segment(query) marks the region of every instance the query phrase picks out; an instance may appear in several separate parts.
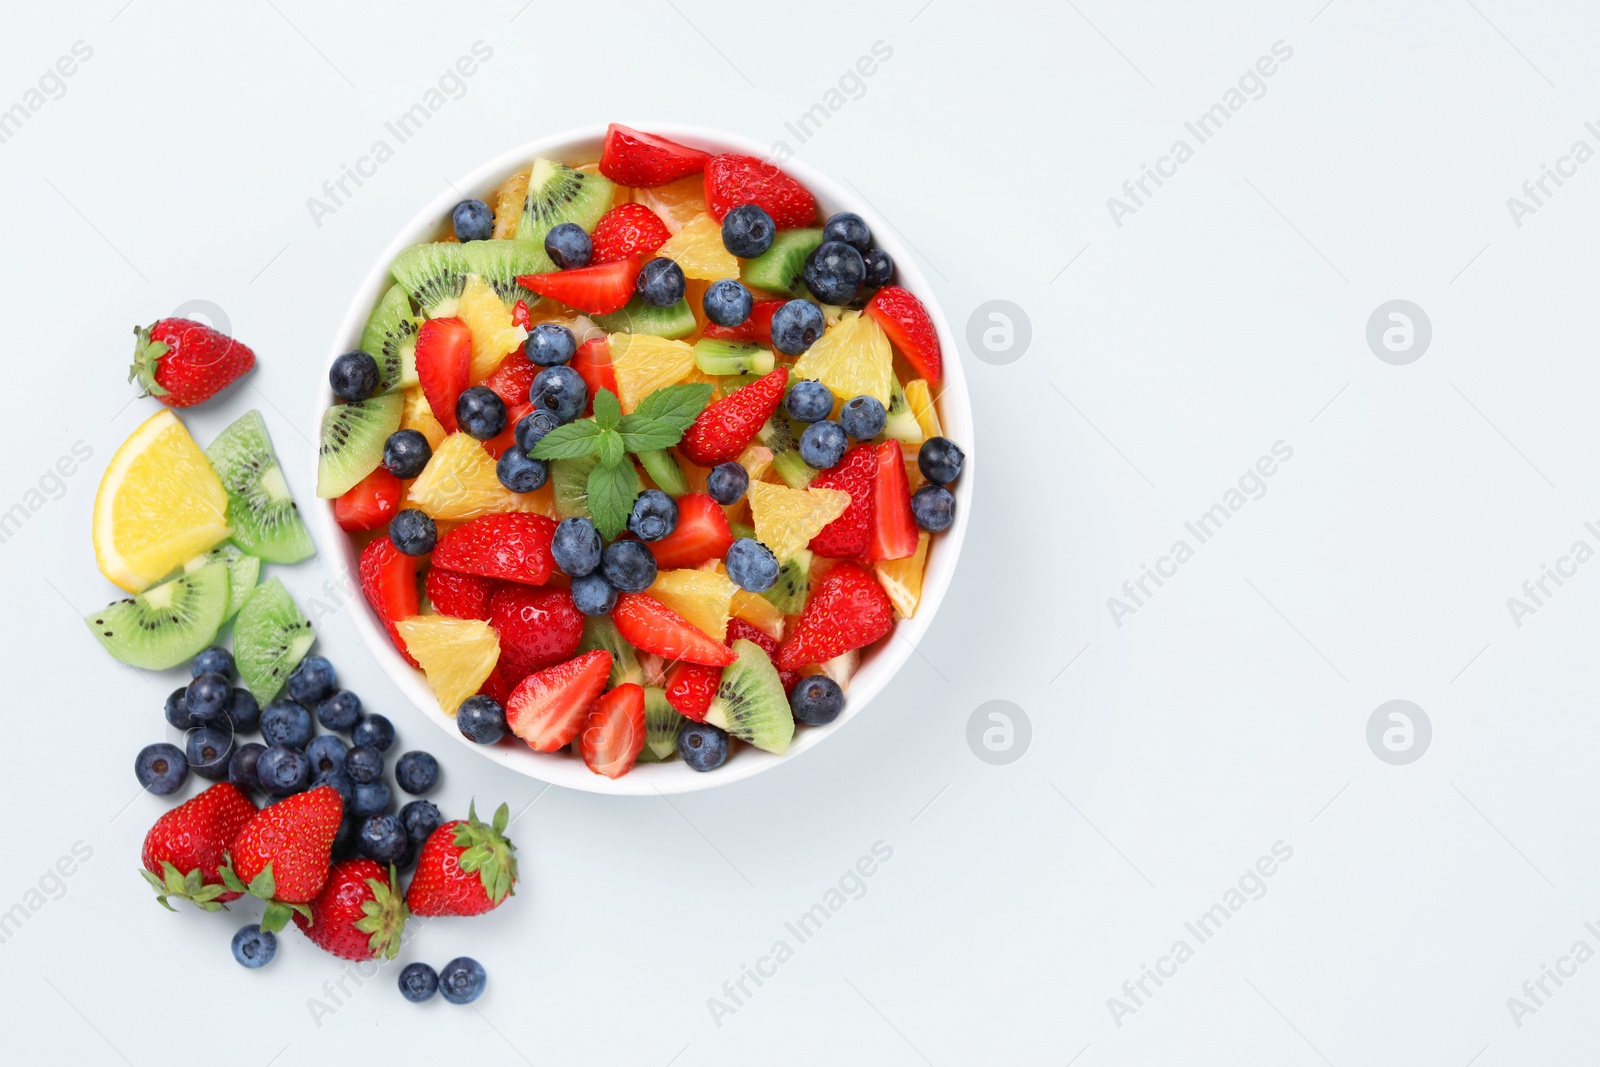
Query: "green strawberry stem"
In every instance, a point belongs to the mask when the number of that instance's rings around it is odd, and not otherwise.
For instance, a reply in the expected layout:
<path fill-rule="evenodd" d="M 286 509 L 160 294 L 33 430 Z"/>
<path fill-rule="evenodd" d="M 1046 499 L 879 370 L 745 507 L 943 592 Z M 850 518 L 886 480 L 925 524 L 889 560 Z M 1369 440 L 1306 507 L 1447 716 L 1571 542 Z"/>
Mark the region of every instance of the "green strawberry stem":
<path fill-rule="evenodd" d="M 168 345 L 161 341 L 152 339 L 149 328 L 135 327 L 134 331 L 137 339 L 134 361 L 130 369 L 128 382 L 138 379 L 143 389 L 142 396 L 163 396 L 170 392 L 155 379 L 159 361 L 170 350 Z"/>
<path fill-rule="evenodd" d="M 156 891 L 158 903 L 170 911 L 177 911 L 168 900 L 169 896 L 188 900 L 205 911 L 226 910 L 226 905 L 214 899 L 229 889 L 225 885 L 204 884 L 202 870 L 196 868 L 185 874 L 181 872 L 169 861 L 162 861 L 163 877 L 158 877 L 145 868 L 139 872 Z"/>
<path fill-rule="evenodd" d="M 310 924 L 313 920 L 311 911 L 305 904 L 283 902 L 275 898 L 276 884 L 270 860 L 247 886 L 233 869 L 231 854 L 218 872 L 227 888 L 233 892 L 249 894 L 267 902 L 260 925 L 263 930 L 276 933 L 285 928 L 293 913 L 300 913 Z"/>
<path fill-rule="evenodd" d="M 508 895 L 514 893 L 513 886 L 517 876 L 517 863 L 514 855 L 515 847 L 504 835 L 509 819 L 509 806 L 503 802 L 497 810 L 491 825 L 482 824 L 475 813 L 475 804 L 469 801 L 469 819 L 455 827 L 453 843 L 465 849 L 456 860 L 460 870 L 478 873 L 483 889 L 496 906 Z"/>
<path fill-rule="evenodd" d="M 353 924 L 356 930 L 370 934 L 369 945 L 374 958 L 394 959 L 401 945 L 404 926 L 410 912 L 404 901 L 404 894 L 394 891 L 400 882 L 395 868 L 391 863 L 387 884 L 371 877 L 365 881 L 373 893 L 373 899 L 362 904 L 363 917 Z"/>

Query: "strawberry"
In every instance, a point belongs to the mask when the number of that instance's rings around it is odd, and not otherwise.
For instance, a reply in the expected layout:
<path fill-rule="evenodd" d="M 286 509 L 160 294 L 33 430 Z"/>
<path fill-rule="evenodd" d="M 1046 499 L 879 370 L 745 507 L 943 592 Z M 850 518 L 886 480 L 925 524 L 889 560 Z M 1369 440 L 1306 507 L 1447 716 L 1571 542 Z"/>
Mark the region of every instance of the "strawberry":
<path fill-rule="evenodd" d="M 721 679 L 722 668 L 680 661 L 672 664 L 667 670 L 664 682 L 666 700 L 679 713 L 696 722 L 703 722 Z"/>
<path fill-rule="evenodd" d="M 520 403 L 507 405 L 506 423 L 501 433 L 492 438 L 482 442 L 482 446 L 489 455 L 496 460 L 515 444 L 515 427 L 517 422 L 534 410 L 534 405 L 524 397 Z M 525 363 L 528 361 L 519 359 L 517 363 Z M 535 366 L 536 370 L 543 369 Z"/>
<path fill-rule="evenodd" d="M 497 668 L 505 670 L 507 680 L 514 685 L 527 675 L 567 660 L 575 654 L 582 637 L 583 620 L 566 589 L 537 589 L 518 584 L 507 583 L 499 586 L 490 599 L 488 620 L 499 634 L 501 650 Z"/>
<path fill-rule="evenodd" d="M 527 675 L 519 682 L 504 705 L 509 729 L 536 751 L 554 752 L 569 744 L 579 731 L 589 708 L 605 688 L 611 669 L 611 654 L 603 649 L 597 649 Z"/>
<path fill-rule="evenodd" d="M 329 953 L 347 960 L 392 959 L 397 955 L 402 939 L 401 934 L 409 911 L 398 888 L 398 877 L 392 866 L 386 871 L 371 859 L 360 858 L 342 861 L 333 866 L 323 887 L 309 905 L 309 915 L 295 912 L 293 921 L 311 941 Z"/>
<path fill-rule="evenodd" d="M 670 660 L 683 660 L 708 666 L 723 667 L 737 659 L 730 649 L 657 600 L 643 593 L 631 594 L 620 594 L 611 615 L 620 635 L 637 649 Z"/>
<path fill-rule="evenodd" d="M 660 186 L 681 178 L 703 172 L 711 154 L 666 139 L 613 123 L 608 126 L 599 166 L 600 174 L 621 185 L 639 188 Z"/>
<path fill-rule="evenodd" d="M 679 445 L 680 451 L 694 463 L 708 468 L 735 459 L 755 437 L 783 399 L 788 381 L 788 367 L 780 367 L 706 407 L 684 433 Z"/>
<path fill-rule="evenodd" d="M 335 517 L 341 529 L 348 531 L 364 531 L 385 527 L 398 510 L 403 488 L 399 479 L 385 468 L 380 466 L 335 501 Z"/>
<path fill-rule="evenodd" d="M 556 300 L 586 314 L 607 314 L 621 309 L 634 294 L 637 277 L 644 261 L 641 256 L 611 262 L 566 270 L 517 277 L 517 282 L 533 292 Z"/>
<path fill-rule="evenodd" d="M 942 379 L 942 353 L 937 331 L 926 309 L 917 297 L 901 287 L 891 285 L 880 288 L 866 306 L 865 313 L 874 319 L 885 332 L 895 349 L 928 381 L 930 388 L 937 390 Z"/>
<path fill-rule="evenodd" d="M 415 352 L 416 369 L 424 394 L 435 417 L 447 432 L 454 433 L 458 429 L 455 416 L 456 401 L 469 384 L 472 352 L 471 330 L 463 320 L 454 317 L 426 320 L 419 330 Z"/>
<path fill-rule="evenodd" d="M 507 427 L 512 427 L 516 423 L 509 417 L 509 411 L 518 406 L 528 404 L 532 382 L 539 371 L 545 369 L 524 358 L 505 358 L 500 366 L 481 383 L 496 393 L 508 409 Z"/>
<path fill-rule="evenodd" d="M 428 571 L 425 581 L 425 592 L 435 611 L 440 614 L 465 619 L 489 620 L 490 616 L 490 600 L 498 584 L 492 579 L 451 570 L 435 565 Z"/>
<path fill-rule="evenodd" d="M 774 313 L 787 301 L 780 299 L 755 302 L 750 314 L 744 322 L 732 327 L 724 327 L 709 322 L 705 327 L 702 335 L 707 338 L 759 343 L 768 346 L 772 345 L 771 324 Z"/>
<path fill-rule="evenodd" d="M 480 694 L 490 697 L 503 707 L 506 705 L 515 686 L 520 679 L 513 677 L 503 663 L 498 662 L 490 675 L 480 687 Z"/>
<path fill-rule="evenodd" d="M 543 584 L 549 579 L 554 563 L 550 547 L 557 523 L 543 515 L 513 512 L 483 516 L 466 522 L 438 540 L 431 557 L 434 565 L 461 572 L 527 584 Z"/>
<path fill-rule="evenodd" d="M 584 415 L 593 415 L 593 399 L 601 388 L 616 394 L 618 389 L 610 353 L 609 337 L 603 334 L 582 343 L 569 364 L 585 381 L 588 393 Z"/>
<path fill-rule="evenodd" d="M 650 258 L 671 236 L 671 232 L 659 216 L 643 204 L 625 203 L 612 208 L 600 219 L 591 235 L 592 246 L 591 265 L 611 263 L 634 257 Z"/>
<path fill-rule="evenodd" d="M 673 532 L 661 540 L 646 543 L 660 569 L 696 567 L 711 560 L 723 558 L 734 539 L 724 510 L 706 493 L 692 492 L 678 498 L 679 521 Z"/>
<path fill-rule="evenodd" d="M 489 825 L 479 821 L 471 805 L 468 820 L 453 820 L 434 829 L 420 850 L 417 866 L 405 897 L 412 913 L 424 917 L 478 915 L 496 908 L 513 892 L 518 873 L 514 844 L 504 835 L 509 815 L 508 805 L 501 804 Z"/>
<path fill-rule="evenodd" d="M 877 452 L 874 446 L 864 443 L 852 447 L 837 466 L 818 475 L 811 484 L 812 488 L 840 489 L 850 493 L 851 503 L 839 517 L 824 527 L 810 542 L 810 550 L 823 556 L 841 559 L 864 558 L 870 547 L 874 522 L 874 504 L 873 485 L 879 464 Z"/>
<path fill-rule="evenodd" d="M 206 911 L 214 911 L 241 894 L 227 890 L 219 875 L 227 847 L 237 833 L 257 813 L 254 804 L 232 784 L 225 782 L 216 784 L 161 816 L 147 833 L 142 850 L 143 875 L 158 894 L 157 901 L 172 911 L 168 897 L 187 899 Z"/>
<path fill-rule="evenodd" d="M 779 230 L 809 226 L 816 220 L 816 201 L 805 188 L 771 164 L 752 156 L 726 154 L 714 157 L 705 164 L 705 192 L 708 211 L 719 223 L 730 209 L 746 204 L 757 204 L 770 215 Z"/>
<path fill-rule="evenodd" d="M 328 878 L 332 844 L 341 822 L 344 804 L 338 791 L 324 784 L 280 801 L 256 813 L 236 835 L 229 847 L 229 864 L 220 871 L 226 885 L 235 892 L 248 892 L 269 902 L 261 921 L 262 928 L 276 932 L 286 925 L 293 911 L 311 916 L 305 905 L 317 896 Z"/>
<path fill-rule="evenodd" d="M 406 649 L 396 625 L 399 621 L 418 614 L 420 606 L 416 577 L 422 559 L 400 553 L 386 535 L 370 542 L 362 552 L 358 567 L 360 583 L 366 599 L 383 623 L 395 645 L 413 666 L 418 665 Z"/>
<path fill-rule="evenodd" d="M 741 639 L 748 640 L 756 644 L 766 652 L 770 658 L 775 658 L 779 647 L 779 642 L 744 619 L 733 618 L 728 621 L 727 641 L 730 646 L 734 640 Z M 786 693 L 791 692 L 800 679 L 798 672 L 791 670 L 779 670 L 779 676 Z"/>
<path fill-rule="evenodd" d="M 918 542 L 918 529 L 911 508 L 911 500 L 905 460 L 901 443 L 891 438 L 876 446 L 877 467 L 872 481 L 873 509 L 872 530 L 866 557 L 870 561 L 902 559 L 915 554 Z"/>
<path fill-rule="evenodd" d="M 588 711 L 580 737 L 580 752 L 586 766 L 595 773 L 614 779 L 626 774 L 633 766 L 644 745 L 646 734 L 644 691 L 637 683 L 623 683 L 600 697 Z"/>
<path fill-rule="evenodd" d="M 199 322 L 179 317 L 158 320 L 148 328 L 134 327 L 137 340 L 134 361 L 127 380 L 139 380 L 142 396 L 154 396 L 168 407 L 185 408 L 202 403 L 248 372 L 254 366 L 255 356 L 249 347 Z"/>
<path fill-rule="evenodd" d="M 822 663 L 851 650 L 863 647 L 887 635 L 894 625 L 892 603 L 871 572 L 853 563 L 838 563 L 827 572 L 807 603 L 793 631 L 780 647 L 773 664 L 780 670 L 796 670 L 808 664 Z"/>
<path fill-rule="evenodd" d="M 526 302 L 519 298 L 513 306 L 512 317 L 513 326 L 519 326 L 526 329 L 532 326 L 530 311 Z"/>

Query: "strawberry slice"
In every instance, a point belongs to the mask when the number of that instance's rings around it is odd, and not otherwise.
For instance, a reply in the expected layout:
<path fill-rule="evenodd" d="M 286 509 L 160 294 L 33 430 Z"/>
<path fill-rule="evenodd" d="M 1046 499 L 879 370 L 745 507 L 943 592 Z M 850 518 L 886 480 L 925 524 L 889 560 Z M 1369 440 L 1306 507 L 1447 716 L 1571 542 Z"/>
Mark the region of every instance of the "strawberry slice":
<path fill-rule="evenodd" d="M 642 258 L 631 258 L 608 263 L 540 274 L 517 276 L 517 282 L 533 292 L 556 300 L 586 314 L 608 314 L 621 309 L 634 294 L 637 277 L 642 265 Z"/>
<path fill-rule="evenodd" d="M 680 451 L 694 463 L 707 468 L 737 458 L 767 421 L 783 399 L 788 380 L 788 367 L 780 367 L 705 408 L 685 432 L 679 444 Z"/>
<path fill-rule="evenodd" d="M 448 432 L 453 433 L 458 429 L 455 416 L 456 401 L 469 384 L 472 352 L 471 328 L 461 319 L 452 317 L 426 320 L 419 330 L 415 354 L 416 365 L 419 381 L 435 417 Z"/>
<path fill-rule="evenodd" d="M 519 299 L 515 303 L 512 314 L 513 326 L 520 326 L 526 329 L 532 325 L 530 311 L 527 304 L 524 300 Z"/>
<path fill-rule="evenodd" d="M 788 301 L 777 299 L 755 302 L 750 314 L 744 322 L 732 327 L 725 327 L 707 322 L 702 335 L 707 338 L 757 343 L 768 346 L 772 345 L 771 324 L 774 313 Z"/>
<path fill-rule="evenodd" d="M 492 459 L 498 460 L 503 453 L 515 444 L 515 426 L 521 419 L 534 410 L 534 406 L 524 394 L 522 402 L 518 404 L 508 404 L 506 424 L 501 433 L 492 438 L 482 442 L 482 446 Z"/>
<path fill-rule="evenodd" d="M 853 563 L 841 563 L 828 570 L 805 607 L 793 631 L 780 647 L 773 664 L 780 670 L 796 670 L 808 664 L 820 664 L 851 650 L 863 647 L 886 636 L 893 627 L 893 604 L 871 572 Z"/>
<path fill-rule="evenodd" d="M 801 185 L 770 163 L 752 156 L 726 154 L 714 157 L 705 164 L 705 192 L 708 211 L 719 223 L 730 209 L 746 204 L 757 204 L 771 216 L 778 230 L 809 226 L 816 220 L 816 203 L 812 195 Z"/>
<path fill-rule="evenodd" d="M 670 660 L 684 660 L 709 666 L 723 667 L 733 662 L 737 657 L 728 647 L 703 632 L 659 601 L 643 593 L 620 595 L 611 616 L 622 637 L 637 649 Z"/>
<path fill-rule="evenodd" d="M 678 499 L 679 522 L 671 535 L 647 544 L 660 570 L 697 567 L 713 559 L 722 559 L 734 539 L 725 512 L 710 496 L 704 493 L 688 493 Z"/>
<path fill-rule="evenodd" d="M 531 385 L 538 372 L 544 368 L 524 358 L 506 358 L 499 367 L 481 383 L 496 393 L 509 410 L 520 405 L 526 405 L 529 401 Z M 513 426 L 514 422 L 508 415 L 507 426 Z"/>
<path fill-rule="evenodd" d="M 623 683 L 600 697 L 588 711 L 579 740 L 581 756 L 589 770 L 612 779 L 620 777 L 631 769 L 645 742 L 646 732 L 644 690 L 637 683 Z"/>
<path fill-rule="evenodd" d="M 841 515 L 822 529 L 810 542 L 810 549 L 819 555 L 839 559 L 857 559 L 865 557 L 870 547 L 874 522 L 874 482 L 880 462 L 874 446 L 864 443 L 852 447 L 837 466 L 818 475 L 811 484 L 812 488 L 840 489 L 850 493 L 851 503 Z"/>
<path fill-rule="evenodd" d="M 490 601 L 498 586 L 494 580 L 480 576 L 454 571 L 435 565 L 428 571 L 425 581 L 425 592 L 436 613 L 457 618 L 484 620 L 490 619 Z"/>
<path fill-rule="evenodd" d="M 409 556 L 399 552 L 388 537 L 384 536 L 369 543 L 362 553 L 358 567 L 360 584 L 366 599 L 386 628 L 395 646 L 413 666 L 419 666 L 408 651 L 396 625 L 400 621 L 418 614 L 420 601 L 416 577 L 424 557 Z"/>
<path fill-rule="evenodd" d="M 729 622 L 727 634 L 727 643 L 731 646 L 735 640 L 742 639 L 751 641 L 763 649 L 769 657 L 775 659 L 779 646 L 779 642 L 744 619 L 732 618 Z M 779 670 L 779 676 L 786 693 L 791 692 L 800 679 L 798 672 L 790 670 Z"/>
<path fill-rule="evenodd" d="M 942 353 L 937 331 L 924 305 L 910 292 L 897 286 L 884 286 L 877 291 L 865 308 L 865 313 L 876 321 L 885 332 L 894 348 L 928 381 L 930 388 L 938 389 L 942 376 Z"/>
<path fill-rule="evenodd" d="M 620 185 L 638 188 L 655 187 L 703 171 L 711 155 L 656 135 L 646 133 L 613 123 L 608 126 L 599 167 L 601 174 Z"/>
<path fill-rule="evenodd" d="M 335 501 L 335 518 L 342 530 L 361 531 L 376 529 L 387 524 L 398 510 L 403 488 L 399 479 L 385 468 L 380 466 Z"/>
<path fill-rule="evenodd" d="M 468 521 L 440 538 L 431 555 L 434 565 L 461 572 L 526 584 L 541 585 L 549 579 L 554 563 L 550 547 L 557 523 L 542 515 L 527 513 L 507 513 L 484 516 Z"/>
<path fill-rule="evenodd" d="M 496 589 L 490 601 L 488 619 L 499 635 L 501 650 L 496 669 L 509 689 L 529 674 L 565 661 L 575 655 L 582 638 L 583 620 L 566 589 L 542 589 L 514 584 L 503 584 Z"/>
<path fill-rule="evenodd" d="M 702 722 L 720 683 L 722 668 L 680 661 L 672 664 L 668 669 L 663 682 L 666 700 L 679 713 L 696 722 Z"/>
<path fill-rule="evenodd" d="M 911 508 L 911 500 L 905 460 L 900 442 L 891 438 L 876 447 L 877 465 L 872 484 L 873 502 L 872 534 L 865 558 L 870 561 L 903 559 L 914 554 L 918 543 L 918 530 Z"/>
<path fill-rule="evenodd" d="M 611 263 L 632 257 L 650 258 L 671 236 L 671 232 L 663 220 L 645 205 L 631 202 L 618 205 L 602 216 L 591 235 L 592 246 L 591 265 Z"/>
<path fill-rule="evenodd" d="M 605 650 L 597 649 L 531 674 L 519 682 L 505 703 L 507 722 L 512 732 L 525 741 L 537 752 L 555 752 L 570 743 L 584 723 L 588 710 L 605 688 L 611 668 L 611 654 Z"/>
<path fill-rule="evenodd" d="M 592 415 L 593 399 L 600 389 L 606 389 L 617 395 L 618 388 L 612 363 L 608 336 L 602 335 L 583 342 L 569 364 L 584 380 L 588 388 L 588 399 L 584 415 Z"/>

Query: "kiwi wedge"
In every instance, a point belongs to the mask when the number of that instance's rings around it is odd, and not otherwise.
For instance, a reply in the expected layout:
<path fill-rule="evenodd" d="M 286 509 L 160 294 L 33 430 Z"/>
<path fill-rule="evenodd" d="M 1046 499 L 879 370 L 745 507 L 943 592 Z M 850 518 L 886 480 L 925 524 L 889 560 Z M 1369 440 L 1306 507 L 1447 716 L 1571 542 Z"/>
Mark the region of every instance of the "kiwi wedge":
<path fill-rule="evenodd" d="M 919 446 L 924 441 L 921 427 L 910 407 L 904 390 L 896 376 L 890 375 L 890 399 L 886 412 L 886 421 L 883 434 L 886 438 L 898 440 L 908 445 Z"/>
<path fill-rule="evenodd" d="M 85 622 L 105 649 L 118 660 L 138 668 L 162 670 L 182 664 L 210 645 L 223 621 L 229 598 L 229 577 L 226 565 L 214 563 L 150 588 L 132 598 L 118 601 L 87 617 Z"/>
<path fill-rule="evenodd" d="M 796 229 L 777 232 L 768 251 L 757 257 L 743 262 L 740 279 L 746 286 L 789 297 L 800 297 L 804 292 L 803 275 L 806 259 L 822 242 L 822 229 Z"/>
<path fill-rule="evenodd" d="M 637 294 L 621 310 L 609 314 L 593 316 L 593 321 L 603 329 L 610 333 L 649 334 L 669 339 L 681 339 L 694 333 L 698 326 L 686 298 L 667 308 L 658 308 L 646 303 Z"/>
<path fill-rule="evenodd" d="M 557 225 L 571 221 L 589 233 L 612 205 L 616 187 L 610 180 L 598 174 L 586 173 L 545 158 L 537 158 L 531 169 L 523 212 L 514 241 L 536 251 L 541 264 L 534 270 L 522 273 L 540 273 L 557 269 L 543 250 L 544 237 Z"/>
<path fill-rule="evenodd" d="M 334 498 L 342 495 L 379 466 L 386 439 L 400 427 L 405 399 L 397 393 L 379 396 L 363 401 L 333 405 L 324 412 L 320 432 L 317 495 L 323 498 Z"/>
<path fill-rule="evenodd" d="M 807 488 L 818 472 L 804 462 L 798 451 L 798 435 L 786 415 L 776 411 L 757 433 L 757 441 L 773 453 L 773 468 L 790 488 Z"/>
<path fill-rule="evenodd" d="M 623 639 L 609 615 L 585 617 L 578 649 L 579 653 L 597 650 L 604 650 L 610 653 L 612 665 L 607 686 L 612 688 L 625 683 L 643 684 L 643 674 L 634 647 Z"/>
<path fill-rule="evenodd" d="M 592 455 L 573 459 L 560 459 L 551 461 L 550 476 L 555 507 L 563 518 L 572 517 L 592 518 L 587 505 L 587 484 L 589 475 L 598 463 L 598 456 Z"/>
<path fill-rule="evenodd" d="M 673 454 L 665 450 L 656 450 L 637 453 L 637 457 L 646 472 L 657 487 L 675 499 L 687 494 L 691 489 Z"/>
<path fill-rule="evenodd" d="M 729 528 L 732 535 L 735 539 L 742 538 L 748 538 L 753 540 L 757 540 L 755 531 L 753 527 L 740 523 L 729 521 Z"/>
<path fill-rule="evenodd" d="M 696 367 L 704 374 L 715 376 L 737 375 L 746 376 L 752 375 L 759 376 L 772 372 L 777 362 L 771 350 L 755 344 L 708 338 L 703 338 L 694 344 L 694 358 Z"/>
<path fill-rule="evenodd" d="M 383 296 L 369 318 L 362 334 L 360 348 L 372 355 L 378 364 L 380 375 L 379 393 L 396 392 L 418 383 L 415 359 L 415 349 L 419 326 L 405 289 L 395 284 Z"/>
<path fill-rule="evenodd" d="M 510 307 L 521 298 L 531 307 L 540 297 L 517 283 L 516 276 L 544 272 L 553 267 L 541 246 L 529 245 L 519 241 L 484 240 L 465 243 L 441 242 L 411 246 L 402 251 L 391 266 L 391 276 L 430 319 L 453 315 L 468 274 L 478 274 Z"/>
<path fill-rule="evenodd" d="M 225 543 L 187 562 L 184 566 L 185 573 L 191 574 L 213 563 L 222 562 L 227 566 L 229 582 L 228 602 L 222 620 L 225 623 L 234 617 L 256 586 L 259 579 L 261 560 L 257 557 L 240 552 L 234 545 Z"/>
<path fill-rule="evenodd" d="M 251 410 L 223 430 L 206 450 L 206 457 L 221 480 L 228 497 L 227 513 L 234 543 L 251 555 L 270 563 L 293 564 L 309 558 L 316 552 L 284 477 L 260 412 Z"/>
<path fill-rule="evenodd" d="M 771 588 L 760 594 L 785 615 L 799 615 L 804 607 L 809 593 L 810 571 L 813 555 L 809 549 L 800 549 L 793 557 L 782 564 L 777 580 Z"/>
<path fill-rule="evenodd" d="M 274 578 L 256 589 L 241 608 L 234 625 L 233 653 L 241 682 L 264 707 L 283 689 L 290 674 L 313 644 L 315 636 L 312 626 L 294 603 L 278 578 Z"/>
<path fill-rule="evenodd" d="M 756 747 L 780 755 L 787 750 L 794 734 L 794 720 L 777 670 L 761 647 L 746 639 L 736 639 L 731 646 L 738 658 L 723 670 L 716 694 L 706 714 L 705 721 Z"/>
<path fill-rule="evenodd" d="M 676 752 L 676 739 L 686 720 L 668 701 L 661 687 L 648 687 L 644 689 L 645 699 L 646 741 L 638 756 L 638 762 L 660 762 L 670 759 Z"/>

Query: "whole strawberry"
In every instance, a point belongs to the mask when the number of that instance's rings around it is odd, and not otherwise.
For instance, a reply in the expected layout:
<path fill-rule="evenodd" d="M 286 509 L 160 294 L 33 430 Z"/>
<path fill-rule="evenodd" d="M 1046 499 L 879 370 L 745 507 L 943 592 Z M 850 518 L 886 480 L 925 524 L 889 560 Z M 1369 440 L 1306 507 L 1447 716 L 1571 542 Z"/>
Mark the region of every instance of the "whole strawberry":
<path fill-rule="evenodd" d="M 293 912 L 310 915 L 306 904 L 315 898 L 328 879 L 332 846 L 342 818 L 343 802 L 335 788 L 324 785 L 288 798 L 261 810 L 240 830 L 229 847 L 229 863 L 220 874 L 230 890 L 251 894 L 269 902 L 260 921 L 263 929 L 275 932 L 284 928 Z"/>
<path fill-rule="evenodd" d="M 398 888 L 398 878 L 392 866 L 386 871 L 371 859 L 359 858 L 343 861 L 333 866 L 323 887 L 309 905 L 309 916 L 296 911 L 292 919 L 311 941 L 329 953 L 348 960 L 393 959 L 399 950 L 402 930 L 409 912 Z"/>
<path fill-rule="evenodd" d="M 168 407 L 185 408 L 204 402 L 250 370 L 255 358 L 251 348 L 201 323 L 181 318 L 161 319 L 148 328 L 134 327 L 137 340 L 134 360 L 128 381 L 139 380 L 143 396 L 154 396 Z"/>
<path fill-rule="evenodd" d="M 514 845 L 503 835 L 509 819 L 509 809 L 504 803 L 496 811 L 491 826 L 481 823 L 470 806 L 468 819 L 449 822 L 437 828 L 424 843 L 405 899 L 413 914 L 421 916 L 470 916 L 493 910 L 512 892 L 517 875 Z"/>
<path fill-rule="evenodd" d="M 157 901 L 172 911 L 168 897 L 187 899 L 204 910 L 214 911 L 241 894 L 228 890 L 219 874 L 229 843 L 256 813 L 255 805 L 230 783 L 218 783 L 160 817 L 147 834 L 142 849 L 143 876 L 157 892 Z"/>

